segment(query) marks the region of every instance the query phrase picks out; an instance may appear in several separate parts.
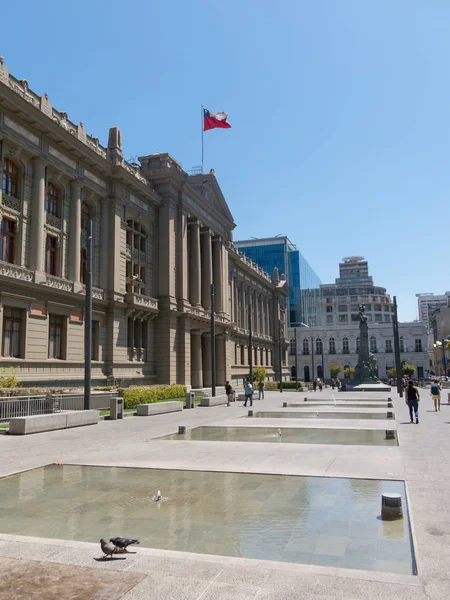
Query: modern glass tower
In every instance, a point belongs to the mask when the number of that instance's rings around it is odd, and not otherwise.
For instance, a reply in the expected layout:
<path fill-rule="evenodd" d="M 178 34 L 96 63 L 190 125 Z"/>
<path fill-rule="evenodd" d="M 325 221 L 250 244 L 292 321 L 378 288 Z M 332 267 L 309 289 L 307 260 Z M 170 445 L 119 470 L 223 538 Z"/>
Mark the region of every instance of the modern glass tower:
<path fill-rule="evenodd" d="M 288 316 L 288 323 L 290 327 L 298 327 L 304 324 L 311 326 L 318 325 L 319 305 L 319 287 L 322 282 L 293 243 L 285 236 L 244 240 L 234 242 L 235 247 L 272 276 L 275 267 L 277 267 L 280 275 L 284 273 L 288 282 L 290 293 L 288 300 L 289 307 Z"/>

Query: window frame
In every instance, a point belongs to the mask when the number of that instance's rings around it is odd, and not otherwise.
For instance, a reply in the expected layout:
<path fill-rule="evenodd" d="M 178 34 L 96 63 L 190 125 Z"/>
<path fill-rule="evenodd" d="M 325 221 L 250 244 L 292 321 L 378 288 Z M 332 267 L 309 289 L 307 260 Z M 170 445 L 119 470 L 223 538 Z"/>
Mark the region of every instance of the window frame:
<path fill-rule="evenodd" d="M 25 311 L 20 308 L 12 306 L 7 306 L 3 305 L 2 334 L 2 357 L 12 359 L 12 358 L 19 359 L 24 357 L 24 341 L 23 337 L 25 329 L 24 328 Z M 10 350 L 9 354 L 5 354 L 5 344 L 7 328 L 7 323 L 13 324 L 10 333 L 12 333 L 11 339 L 9 340 Z M 17 335 L 17 355 L 11 352 L 14 351 L 15 341 L 14 343 L 15 332 Z M 18 324 L 18 329 L 14 332 L 14 324 Z M 7 311 L 11 311 L 11 315 L 6 315 Z M 18 316 L 17 316 L 13 313 L 18 313 Z"/>
<path fill-rule="evenodd" d="M 45 244 L 45 257 L 44 272 L 52 276 L 57 276 L 58 272 L 58 266 L 57 262 L 58 254 L 58 241 L 57 237 L 53 235 L 47 234 Z M 53 273 L 49 268 L 49 260 L 53 265 Z M 52 240 L 52 248 L 49 247 L 49 241 Z"/>
<path fill-rule="evenodd" d="M 14 198 L 19 199 L 19 193 L 20 169 L 18 165 L 12 160 L 7 157 L 4 160 L 4 165 L 2 173 L 1 189 L 3 194 Z"/>
<path fill-rule="evenodd" d="M 55 313 L 49 313 L 48 330 L 48 358 L 52 360 L 66 360 L 66 340 L 67 318 L 66 316 Z M 54 347 L 52 356 L 51 351 L 52 328 L 56 328 L 53 334 L 54 339 L 53 341 Z M 59 352 L 60 356 L 57 356 L 57 345 L 58 331 L 59 333 Z"/>
<path fill-rule="evenodd" d="M 344 354 L 348 354 L 350 353 L 349 346 L 349 341 L 348 337 L 344 337 L 342 340 L 342 353 Z"/>
<path fill-rule="evenodd" d="M 52 182 L 54 181 L 49 180 L 46 187 L 45 204 L 45 211 L 49 216 L 60 217 L 60 192 L 58 187 Z M 54 192 L 50 194 L 50 188 Z"/>
<path fill-rule="evenodd" d="M 1 220 L 0 227 L 0 260 L 1 260 L 10 264 L 14 264 L 15 252 L 15 239 L 17 231 L 16 223 L 13 219 L 3 216 Z M 11 230 L 6 230 L 3 226 L 5 222 L 11 224 Z M 8 254 L 12 254 L 12 258 L 8 260 L 5 256 L 7 250 Z"/>

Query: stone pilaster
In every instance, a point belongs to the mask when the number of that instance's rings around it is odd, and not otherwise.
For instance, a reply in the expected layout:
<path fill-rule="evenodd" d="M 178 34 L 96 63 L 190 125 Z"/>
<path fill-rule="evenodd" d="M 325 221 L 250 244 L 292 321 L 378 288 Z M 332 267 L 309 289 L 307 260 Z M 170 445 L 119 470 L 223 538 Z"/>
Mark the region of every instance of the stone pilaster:
<path fill-rule="evenodd" d="M 177 382 L 182 385 L 191 385 L 191 337 L 190 324 L 187 317 L 179 317 L 177 325 L 178 348 L 177 353 Z"/>
<path fill-rule="evenodd" d="M 188 215 L 180 206 L 178 218 L 178 233 L 177 237 L 178 243 L 178 262 L 177 267 L 178 281 L 177 298 L 183 305 L 188 302 L 188 281 L 189 267 L 188 236 Z"/>
<path fill-rule="evenodd" d="M 103 198 L 101 202 L 100 229 L 101 233 L 100 238 L 100 287 L 106 290 L 108 287 L 108 273 L 109 251 L 109 229 L 108 225 L 109 217 L 109 204 L 107 199 Z"/>
<path fill-rule="evenodd" d="M 225 335 L 220 335 L 216 337 L 215 343 L 216 363 L 216 384 L 218 388 L 225 385 L 225 382 L 227 378 L 226 350 L 225 343 L 226 345 Z"/>
<path fill-rule="evenodd" d="M 189 299 L 192 305 L 197 306 L 201 306 L 201 285 L 200 278 L 201 266 L 200 243 L 200 224 L 198 220 L 194 220 L 189 223 L 190 230 L 189 267 Z"/>
<path fill-rule="evenodd" d="M 159 304 L 161 309 L 172 309 L 175 301 L 175 231 L 176 227 L 175 220 L 175 207 L 169 200 L 164 205 L 159 208 Z"/>
<path fill-rule="evenodd" d="M 31 210 L 31 224 L 29 261 L 30 269 L 41 272 L 44 270 L 45 218 L 46 218 L 45 205 L 45 188 L 46 184 L 45 177 L 45 170 L 46 166 L 43 160 L 39 158 L 33 158 L 33 180 Z"/>
<path fill-rule="evenodd" d="M 224 310 L 224 292 L 223 269 L 222 241 L 220 237 L 215 237 L 213 240 L 212 250 L 213 260 L 213 279 L 215 290 L 215 308 L 217 313 L 223 314 Z"/>
<path fill-rule="evenodd" d="M 168 384 L 173 384 L 177 382 L 177 346 L 176 342 L 177 324 L 177 319 L 175 315 L 167 313 L 159 316 L 155 322 L 156 326 L 156 337 L 155 342 L 157 350 L 156 355 L 156 363 L 158 382 Z"/>
<path fill-rule="evenodd" d="M 211 306 L 210 298 L 211 290 L 211 285 L 213 281 L 212 244 L 212 232 L 207 228 L 202 228 L 201 233 L 201 302 L 204 309 L 209 310 Z M 215 309 L 217 312 L 217 293 L 215 289 Z"/>
<path fill-rule="evenodd" d="M 70 200 L 69 247 L 69 254 L 68 277 L 70 279 L 76 283 L 80 283 L 81 275 L 80 269 L 81 257 L 81 182 L 74 180 L 70 181 Z"/>
<path fill-rule="evenodd" d="M 200 330 L 191 331 L 191 384 L 193 389 L 198 389 L 203 387 L 203 380 L 202 357 L 202 336 Z"/>

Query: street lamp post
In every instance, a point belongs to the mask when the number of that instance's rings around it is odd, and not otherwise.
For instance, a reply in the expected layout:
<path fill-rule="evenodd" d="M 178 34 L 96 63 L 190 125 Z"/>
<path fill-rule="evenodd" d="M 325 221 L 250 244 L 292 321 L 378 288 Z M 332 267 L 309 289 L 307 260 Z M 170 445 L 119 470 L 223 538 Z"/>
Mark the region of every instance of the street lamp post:
<path fill-rule="evenodd" d="M 399 337 L 398 321 L 397 302 L 396 296 L 394 296 L 394 302 L 393 329 L 394 341 L 395 359 L 396 371 L 397 391 L 402 398 L 403 396 L 403 392 L 401 372 L 400 342 Z"/>
<path fill-rule="evenodd" d="M 91 371 L 92 349 L 92 220 L 88 218 L 87 225 L 87 241 L 86 256 L 85 279 L 85 355 L 85 366 L 84 389 L 84 410 L 90 410 L 91 406 Z"/>
<path fill-rule="evenodd" d="M 282 331 L 281 320 L 280 318 L 278 323 L 279 327 L 279 358 L 280 378 L 280 393 L 284 392 L 283 391 L 282 369 Z"/>
<path fill-rule="evenodd" d="M 212 382 L 212 397 L 215 397 L 216 393 L 216 366 L 215 343 L 215 303 L 214 284 L 211 284 L 210 289 L 211 298 L 210 302 L 211 306 L 211 321 L 210 325 L 211 331 L 211 360 Z"/>
<path fill-rule="evenodd" d="M 249 335 L 248 340 L 249 338 L 248 345 L 248 358 L 250 378 L 250 382 L 253 386 L 253 356 L 252 333 L 252 310 L 251 303 L 249 303 L 248 308 L 248 329 Z"/>
<path fill-rule="evenodd" d="M 311 381 L 314 381 L 315 377 L 314 372 L 314 339 L 312 335 L 311 337 L 311 342 L 312 360 L 312 370 Z"/>
<path fill-rule="evenodd" d="M 298 352 L 297 333 L 297 327 L 294 328 L 295 338 L 295 363 L 296 383 L 296 391 L 298 391 L 298 384 L 299 380 L 298 371 Z"/>

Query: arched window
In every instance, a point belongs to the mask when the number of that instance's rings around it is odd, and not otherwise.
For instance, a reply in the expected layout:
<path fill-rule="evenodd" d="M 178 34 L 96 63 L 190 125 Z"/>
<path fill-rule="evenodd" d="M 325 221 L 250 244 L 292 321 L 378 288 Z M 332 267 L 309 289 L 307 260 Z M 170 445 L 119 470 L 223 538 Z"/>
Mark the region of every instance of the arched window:
<path fill-rule="evenodd" d="M 304 368 L 304 380 L 305 382 L 309 382 L 310 380 L 310 369 L 308 365 L 305 365 Z"/>
<path fill-rule="evenodd" d="M 13 163 L 10 159 L 6 158 L 4 162 L 4 166 L 2 176 L 2 194 L 7 195 L 18 198 L 18 190 L 19 170 L 15 163 Z"/>
<path fill-rule="evenodd" d="M 343 354 L 349 354 L 349 341 L 347 337 L 344 337 L 342 341 L 342 350 Z M 358 339 L 359 341 L 359 338 Z"/>
<path fill-rule="evenodd" d="M 47 190 L 45 202 L 45 209 L 48 215 L 58 217 L 59 215 L 59 195 L 57 187 L 50 181 L 47 186 Z"/>
<path fill-rule="evenodd" d="M 323 344 L 321 339 L 319 338 L 317 338 L 316 341 L 316 354 L 322 354 L 323 350 Z"/>
<path fill-rule="evenodd" d="M 356 339 L 356 352 L 359 352 L 360 348 L 360 339 L 359 335 Z"/>
<path fill-rule="evenodd" d="M 404 339 L 402 335 L 400 338 L 400 352 L 404 352 L 405 351 L 404 348 Z"/>
<path fill-rule="evenodd" d="M 385 340 L 385 352 L 388 353 L 393 353 L 392 340 L 388 338 L 388 339 Z"/>
<path fill-rule="evenodd" d="M 371 336 L 370 339 L 370 352 L 373 353 L 377 353 L 377 344 L 375 336 Z"/>
<path fill-rule="evenodd" d="M 335 339 L 333 338 L 329 338 L 329 354 L 335 354 L 336 352 L 335 343 Z"/>
<path fill-rule="evenodd" d="M 306 337 L 303 341 L 303 354 L 305 355 L 309 355 L 309 341 Z"/>
<path fill-rule="evenodd" d="M 127 221 L 126 239 L 127 249 L 129 252 L 129 257 L 126 263 L 126 285 L 127 293 L 145 294 L 146 268 L 146 256 L 147 234 L 146 230 L 138 221 L 132 220 Z"/>
<path fill-rule="evenodd" d="M 91 207 L 88 203 L 84 202 L 83 201 L 81 208 L 81 229 L 87 231 L 88 229 L 88 224 L 89 220 L 92 220 L 92 211 Z"/>

